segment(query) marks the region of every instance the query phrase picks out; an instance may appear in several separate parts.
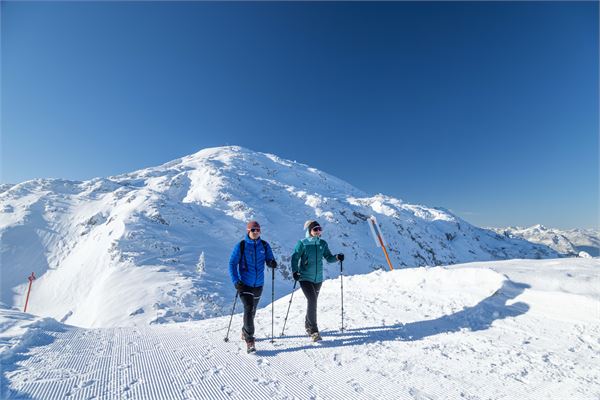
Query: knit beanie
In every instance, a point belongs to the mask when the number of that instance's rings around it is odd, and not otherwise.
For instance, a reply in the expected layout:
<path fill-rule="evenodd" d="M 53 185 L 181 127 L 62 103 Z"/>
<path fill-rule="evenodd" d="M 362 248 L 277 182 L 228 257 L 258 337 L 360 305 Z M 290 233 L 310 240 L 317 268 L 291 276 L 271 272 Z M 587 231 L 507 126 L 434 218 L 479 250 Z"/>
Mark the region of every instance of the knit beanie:
<path fill-rule="evenodd" d="M 260 229 L 260 226 L 258 222 L 254 220 L 250 221 L 249 221 L 247 225 L 247 230 L 254 228 Z"/>
<path fill-rule="evenodd" d="M 311 233 L 312 229 L 320 225 L 317 221 L 313 220 L 307 220 L 304 225 L 304 229 Z"/>

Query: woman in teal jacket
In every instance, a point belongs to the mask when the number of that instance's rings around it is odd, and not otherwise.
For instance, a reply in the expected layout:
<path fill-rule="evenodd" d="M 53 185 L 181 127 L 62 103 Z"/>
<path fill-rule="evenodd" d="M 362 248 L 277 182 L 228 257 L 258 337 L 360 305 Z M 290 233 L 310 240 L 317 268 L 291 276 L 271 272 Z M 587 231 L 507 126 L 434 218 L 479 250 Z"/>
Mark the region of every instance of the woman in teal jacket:
<path fill-rule="evenodd" d="M 319 293 L 323 280 L 323 257 L 330 263 L 337 261 L 343 261 L 345 255 L 341 254 L 333 255 L 329 249 L 327 242 L 321 238 L 322 229 L 320 225 L 317 221 L 310 220 L 305 223 L 306 237 L 298 242 L 295 247 L 292 257 L 292 268 L 294 280 L 299 281 L 302 290 L 307 299 L 307 311 L 305 319 L 305 327 L 306 331 L 314 341 L 321 340 L 317 323 L 317 301 Z"/>

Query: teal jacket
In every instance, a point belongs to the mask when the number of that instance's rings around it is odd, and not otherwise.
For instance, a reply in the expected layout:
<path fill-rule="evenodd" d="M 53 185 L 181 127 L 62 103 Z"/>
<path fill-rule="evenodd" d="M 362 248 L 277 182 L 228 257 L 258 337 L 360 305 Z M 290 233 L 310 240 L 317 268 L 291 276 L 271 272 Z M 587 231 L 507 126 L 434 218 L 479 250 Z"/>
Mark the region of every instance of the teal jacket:
<path fill-rule="evenodd" d="M 330 263 L 334 263 L 337 259 L 331 252 L 326 241 L 317 237 L 308 237 L 301 240 L 296 244 L 292 258 L 292 272 L 300 272 L 300 281 L 309 281 L 315 283 L 319 283 L 323 281 L 323 257 Z"/>

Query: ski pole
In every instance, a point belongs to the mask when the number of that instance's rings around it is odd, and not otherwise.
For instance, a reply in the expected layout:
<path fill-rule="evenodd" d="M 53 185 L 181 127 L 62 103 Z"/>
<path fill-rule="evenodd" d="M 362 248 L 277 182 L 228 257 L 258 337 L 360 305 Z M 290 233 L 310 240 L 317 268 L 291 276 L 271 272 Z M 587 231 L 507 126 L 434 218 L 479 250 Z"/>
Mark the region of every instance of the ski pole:
<path fill-rule="evenodd" d="M 274 290 L 275 272 L 275 268 L 272 268 L 272 332 L 271 343 L 275 342 L 274 341 Z"/>
<path fill-rule="evenodd" d="M 282 331 L 281 336 L 284 336 L 284 332 L 290 309 L 293 298 L 293 296 L 297 282 L 295 279 L 292 292 L 289 303 L 288 308 L 285 319 L 284 318 L 284 323 Z"/>
<path fill-rule="evenodd" d="M 29 283 L 28 294 L 27 292 L 26 300 L 24 308 L 24 312 L 26 312 L 28 303 L 28 301 L 32 285 L 33 280 L 37 279 L 36 278 L 34 274 L 34 272 L 32 272 L 31 276 L 28 277 Z"/>
<path fill-rule="evenodd" d="M 239 293 L 236 289 L 236 294 L 232 310 L 229 324 L 226 336 L 224 339 L 225 343 L 226 342 L 230 341 L 228 337 L 230 329 L 235 308 L 238 296 L 239 296 Z"/>
<path fill-rule="evenodd" d="M 341 292 L 341 331 L 344 331 L 344 314 L 343 295 L 343 261 L 340 260 L 340 272 Z"/>

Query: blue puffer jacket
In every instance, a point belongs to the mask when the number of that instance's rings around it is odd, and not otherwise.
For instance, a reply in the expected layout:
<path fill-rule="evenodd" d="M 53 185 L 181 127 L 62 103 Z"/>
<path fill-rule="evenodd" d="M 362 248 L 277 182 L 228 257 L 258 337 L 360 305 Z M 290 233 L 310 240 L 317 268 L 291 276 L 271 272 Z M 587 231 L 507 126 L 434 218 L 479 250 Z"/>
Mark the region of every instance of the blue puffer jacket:
<path fill-rule="evenodd" d="M 260 287 L 264 285 L 264 272 L 265 262 L 269 260 L 274 260 L 274 258 L 270 245 L 266 242 L 266 252 L 260 238 L 256 240 L 251 240 L 247 234 L 245 239 L 245 250 L 244 248 L 245 257 L 242 257 L 240 250 L 240 243 L 237 243 L 232 252 L 229 262 L 229 273 L 233 284 L 240 281 L 247 286 L 256 287 Z"/>

